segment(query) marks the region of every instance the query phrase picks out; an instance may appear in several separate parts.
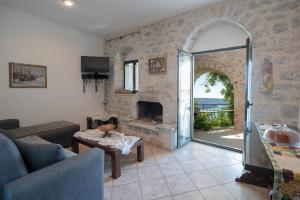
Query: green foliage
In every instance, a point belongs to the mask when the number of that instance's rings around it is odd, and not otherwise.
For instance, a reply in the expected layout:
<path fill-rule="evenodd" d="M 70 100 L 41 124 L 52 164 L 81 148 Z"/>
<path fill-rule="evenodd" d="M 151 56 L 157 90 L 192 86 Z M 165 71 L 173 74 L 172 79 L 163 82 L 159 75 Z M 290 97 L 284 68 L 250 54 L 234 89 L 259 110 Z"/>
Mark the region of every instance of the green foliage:
<path fill-rule="evenodd" d="M 206 90 L 206 92 L 210 92 L 211 90 L 211 88 L 209 87 L 215 86 L 217 82 L 221 82 L 224 86 L 224 87 L 221 91 L 221 93 L 224 97 L 225 101 L 229 104 L 229 109 L 234 109 L 234 94 L 233 87 L 228 77 L 225 75 L 213 72 L 209 72 L 208 75 L 207 80 L 207 84 L 205 84 Z"/>
<path fill-rule="evenodd" d="M 199 129 L 207 130 L 211 129 L 213 125 L 213 121 L 209 119 L 209 117 L 208 113 L 200 113 L 200 112 L 196 114 L 194 118 L 194 128 Z"/>
<path fill-rule="evenodd" d="M 220 128 L 232 126 L 234 124 L 231 115 L 232 112 L 220 112 L 216 113 L 206 112 L 197 112 L 199 113 L 195 113 L 194 120 L 194 128 L 199 129 L 205 130 L 205 131 L 216 128 Z"/>
<path fill-rule="evenodd" d="M 194 99 L 194 112 L 198 112 L 199 108 L 199 100 L 198 99 Z"/>

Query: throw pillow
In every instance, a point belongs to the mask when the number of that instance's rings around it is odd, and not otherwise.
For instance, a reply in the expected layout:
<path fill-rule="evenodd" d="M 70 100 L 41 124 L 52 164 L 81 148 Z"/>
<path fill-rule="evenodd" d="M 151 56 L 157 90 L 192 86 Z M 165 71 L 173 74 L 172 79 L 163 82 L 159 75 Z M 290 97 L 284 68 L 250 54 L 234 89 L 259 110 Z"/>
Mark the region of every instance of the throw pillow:
<path fill-rule="evenodd" d="M 58 144 L 49 143 L 49 144 L 34 143 L 26 141 L 18 140 L 19 139 L 15 140 L 16 145 L 20 151 L 26 163 L 28 168 L 31 172 L 37 170 L 41 169 L 48 166 L 56 163 L 63 160 L 67 159 L 68 157 L 64 150 L 62 146 Z"/>

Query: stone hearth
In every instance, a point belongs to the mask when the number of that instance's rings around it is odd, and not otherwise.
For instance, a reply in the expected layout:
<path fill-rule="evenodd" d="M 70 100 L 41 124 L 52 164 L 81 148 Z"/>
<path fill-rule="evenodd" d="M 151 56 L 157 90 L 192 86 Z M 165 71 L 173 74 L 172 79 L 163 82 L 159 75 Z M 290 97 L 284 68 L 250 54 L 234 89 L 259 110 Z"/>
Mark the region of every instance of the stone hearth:
<path fill-rule="evenodd" d="M 171 150 L 176 148 L 177 143 L 176 130 L 176 125 L 174 124 L 168 124 L 162 123 L 158 124 L 154 124 L 148 121 L 136 119 L 136 118 L 125 117 L 121 117 L 120 119 L 119 117 L 119 125 L 122 131 L 123 132 L 127 134 L 134 135 L 144 138 L 145 141 L 154 145 L 162 148 Z"/>

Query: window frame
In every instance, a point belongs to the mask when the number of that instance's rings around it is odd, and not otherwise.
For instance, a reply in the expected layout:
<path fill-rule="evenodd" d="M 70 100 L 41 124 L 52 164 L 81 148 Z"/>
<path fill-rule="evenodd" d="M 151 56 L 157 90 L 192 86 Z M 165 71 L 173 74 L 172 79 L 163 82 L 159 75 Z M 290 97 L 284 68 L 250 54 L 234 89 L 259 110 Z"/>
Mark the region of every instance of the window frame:
<path fill-rule="evenodd" d="M 139 61 L 137 60 L 127 60 L 129 61 L 124 61 L 123 66 L 123 89 L 126 90 L 128 89 L 125 89 L 126 74 L 125 73 L 125 65 L 132 63 L 133 65 L 133 90 L 127 90 L 130 91 L 133 93 L 136 93 L 138 91 L 136 87 L 136 66 L 138 62 L 139 64 Z"/>

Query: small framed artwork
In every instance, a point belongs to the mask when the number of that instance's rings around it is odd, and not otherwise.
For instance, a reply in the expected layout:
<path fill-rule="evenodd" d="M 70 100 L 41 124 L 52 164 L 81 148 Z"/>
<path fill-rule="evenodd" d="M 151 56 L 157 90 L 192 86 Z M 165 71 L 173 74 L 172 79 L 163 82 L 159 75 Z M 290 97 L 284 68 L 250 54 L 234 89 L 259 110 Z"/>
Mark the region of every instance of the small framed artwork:
<path fill-rule="evenodd" d="M 47 68 L 46 66 L 34 65 L 30 64 L 12 63 L 10 61 L 9 66 L 9 84 L 10 88 L 47 88 Z"/>
<path fill-rule="evenodd" d="M 159 74 L 166 73 L 166 60 L 163 56 L 162 58 L 159 58 L 149 59 L 149 73 L 152 74 Z"/>

